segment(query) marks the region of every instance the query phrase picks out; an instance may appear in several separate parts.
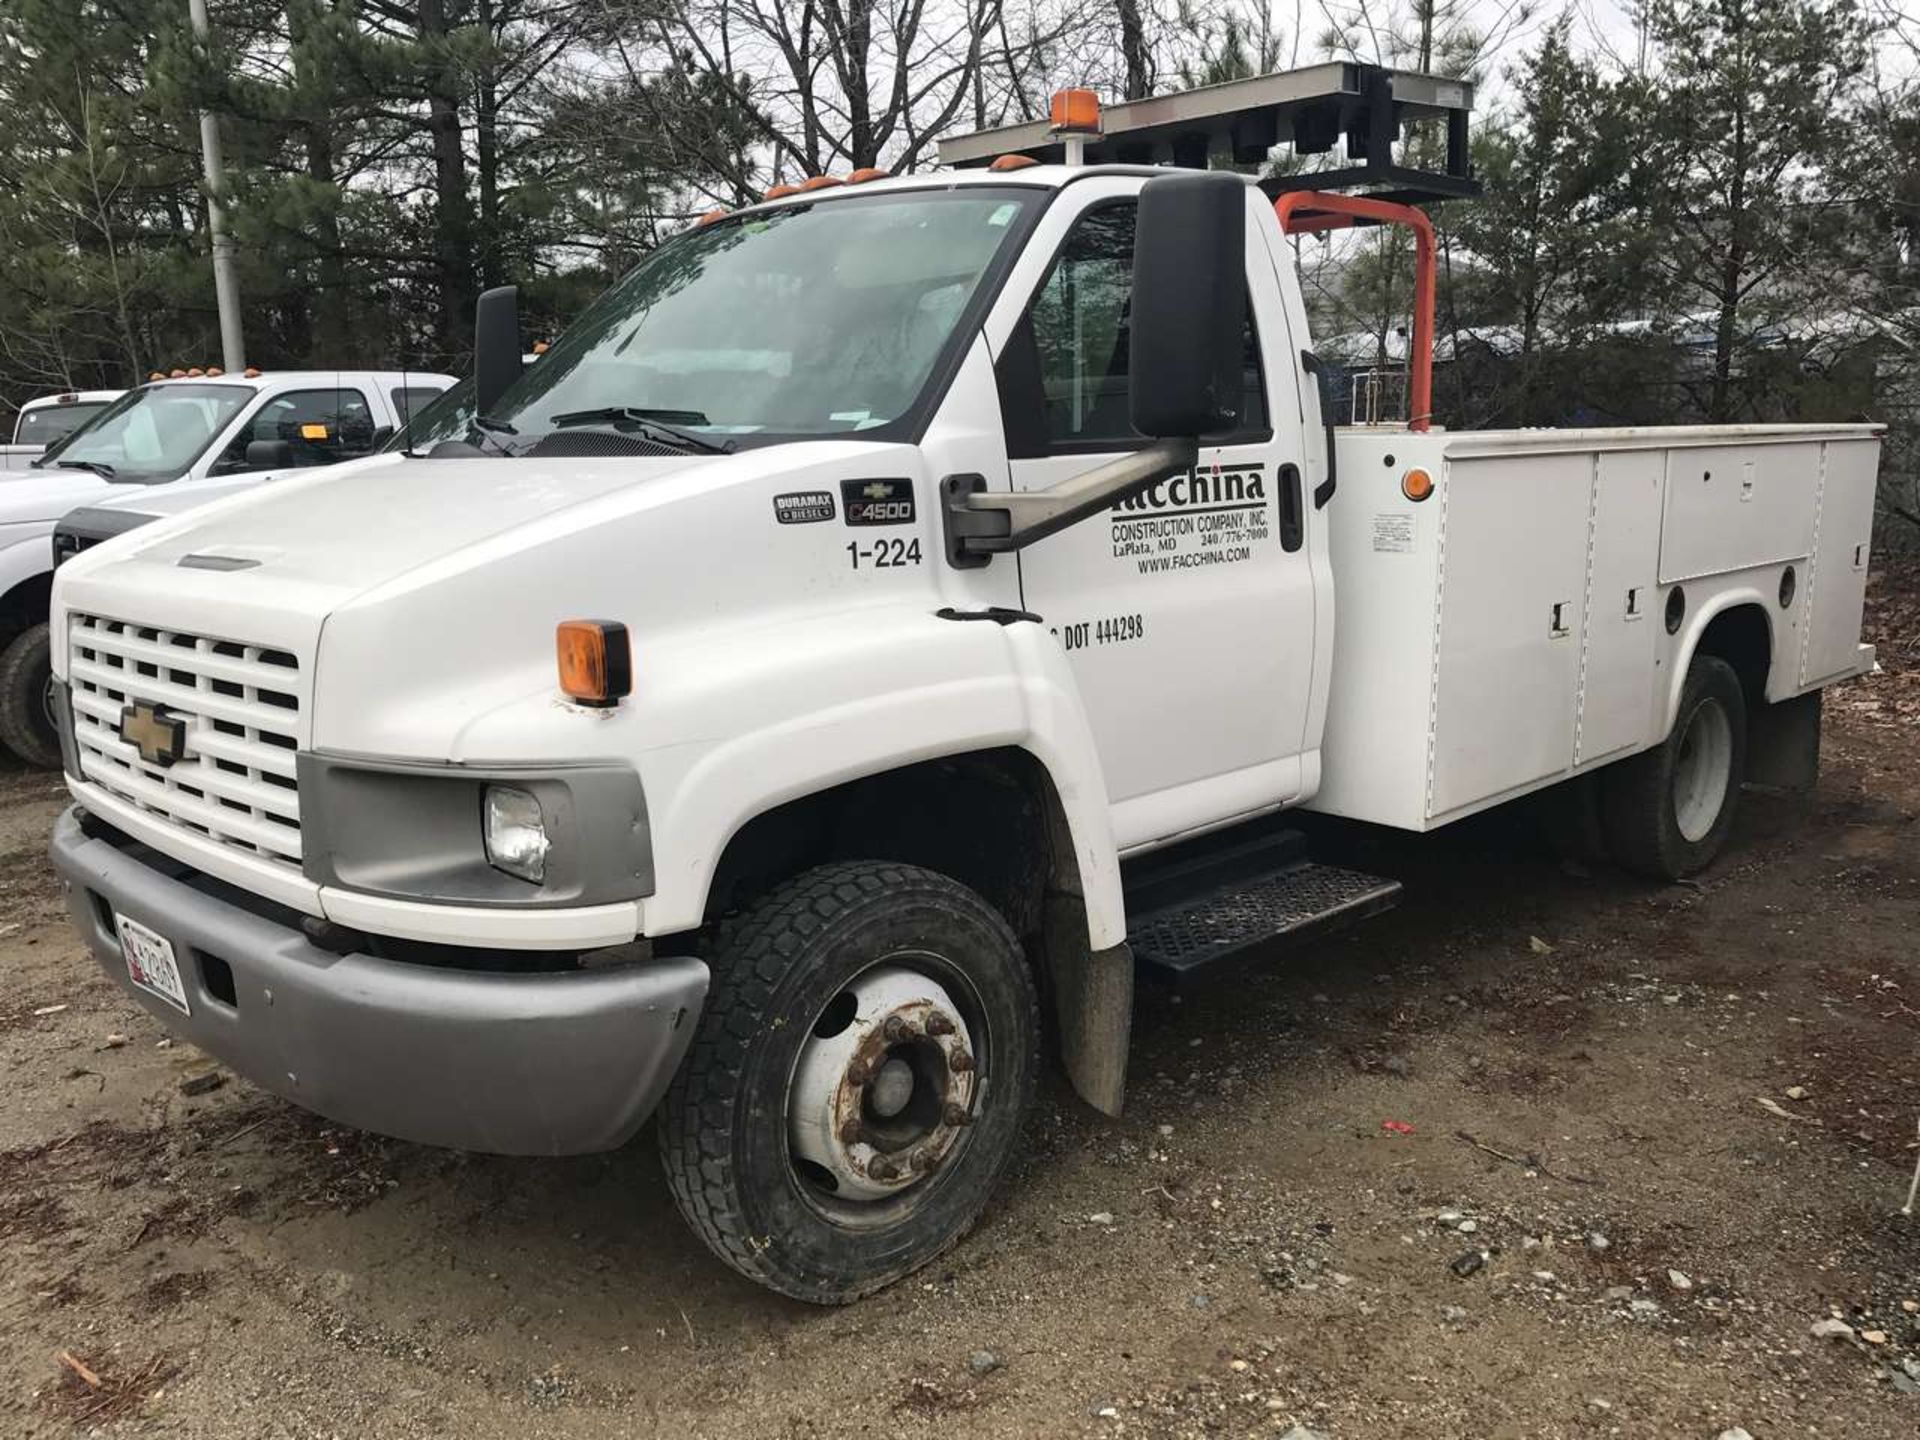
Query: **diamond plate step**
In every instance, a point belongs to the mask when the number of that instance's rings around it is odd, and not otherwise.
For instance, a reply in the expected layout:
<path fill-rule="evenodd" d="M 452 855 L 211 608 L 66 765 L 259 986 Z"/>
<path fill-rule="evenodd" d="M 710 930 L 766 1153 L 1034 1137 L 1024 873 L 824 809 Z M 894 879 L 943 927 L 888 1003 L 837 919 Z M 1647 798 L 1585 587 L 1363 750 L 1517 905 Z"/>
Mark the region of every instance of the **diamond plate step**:
<path fill-rule="evenodd" d="M 1302 861 L 1254 878 L 1238 880 L 1176 904 L 1132 917 L 1129 938 L 1141 976 L 1173 985 L 1210 977 L 1236 964 L 1269 956 L 1278 950 L 1322 935 L 1393 906 L 1403 887 L 1396 881 L 1337 867 Z"/>

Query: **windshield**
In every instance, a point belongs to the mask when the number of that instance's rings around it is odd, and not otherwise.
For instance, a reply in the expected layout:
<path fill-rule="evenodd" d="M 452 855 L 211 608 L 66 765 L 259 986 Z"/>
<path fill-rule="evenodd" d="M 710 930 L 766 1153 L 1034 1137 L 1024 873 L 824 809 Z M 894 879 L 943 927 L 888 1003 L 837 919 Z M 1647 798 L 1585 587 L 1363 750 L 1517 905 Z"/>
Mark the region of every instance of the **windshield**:
<path fill-rule="evenodd" d="M 93 422 L 50 449 L 36 463 L 44 467 L 92 468 L 117 480 L 153 482 L 176 479 L 185 472 L 256 392 L 248 387 L 210 383 L 170 382 L 133 389 L 108 406 Z"/>
<path fill-rule="evenodd" d="M 40 406 L 24 410 L 19 414 L 13 444 L 49 446 L 72 433 L 88 420 L 97 415 L 108 405 L 108 401 L 88 401 Z"/>
<path fill-rule="evenodd" d="M 572 427 L 615 424 L 638 415 L 716 440 L 781 439 L 878 431 L 914 410 L 961 315 L 995 261 L 1014 252 L 1009 242 L 1045 196 L 1032 189 L 964 187 L 948 191 L 908 191 L 829 199 L 717 222 L 665 244 L 592 305 L 510 389 L 487 418 L 508 425 L 522 438 Z"/>

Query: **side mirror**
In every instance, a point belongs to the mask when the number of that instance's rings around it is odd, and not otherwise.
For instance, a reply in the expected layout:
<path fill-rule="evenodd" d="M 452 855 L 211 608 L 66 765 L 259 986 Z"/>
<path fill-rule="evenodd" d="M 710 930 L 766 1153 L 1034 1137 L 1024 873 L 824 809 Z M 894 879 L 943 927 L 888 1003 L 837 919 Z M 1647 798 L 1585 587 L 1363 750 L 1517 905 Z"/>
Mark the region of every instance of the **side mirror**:
<path fill-rule="evenodd" d="M 488 415 L 500 398 L 523 371 L 522 352 L 517 302 L 517 286 L 501 286 L 481 293 L 476 306 L 474 368 L 476 414 Z"/>
<path fill-rule="evenodd" d="M 247 471 L 292 467 L 294 460 L 291 443 L 281 439 L 265 440 L 257 439 L 249 442 L 245 454 Z"/>
<path fill-rule="evenodd" d="M 1247 181 L 1229 172 L 1187 172 L 1151 178 L 1142 188 L 1138 202 L 1131 301 L 1130 416 L 1134 430 L 1153 439 L 1173 439 L 1223 433 L 1239 428 L 1244 401 L 1243 338 L 1246 320 L 1245 238 Z"/>
<path fill-rule="evenodd" d="M 395 434 L 395 426 L 388 424 L 384 424 L 375 428 L 371 436 L 368 447 L 369 451 L 377 451 L 385 447 Z"/>

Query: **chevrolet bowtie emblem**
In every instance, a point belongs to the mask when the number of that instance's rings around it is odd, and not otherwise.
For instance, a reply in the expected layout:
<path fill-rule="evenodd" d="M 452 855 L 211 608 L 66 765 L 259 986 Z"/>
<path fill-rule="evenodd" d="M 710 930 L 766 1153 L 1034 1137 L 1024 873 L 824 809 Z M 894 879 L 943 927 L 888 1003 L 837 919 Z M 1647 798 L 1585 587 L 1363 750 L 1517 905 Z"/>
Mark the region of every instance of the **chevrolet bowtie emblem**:
<path fill-rule="evenodd" d="M 147 702 L 136 702 L 123 708 L 118 729 L 121 739 L 136 747 L 142 759 L 150 764 L 165 768 L 182 759 L 185 753 L 186 722 Z"/>
<path fill-rule="evenodd" d="M 874 482 L 865 487 L 863 493 L 868 498 L 874 500 L 881 500 L 889 498 L 892 493 L 891 486 L 884 482 Z"/>

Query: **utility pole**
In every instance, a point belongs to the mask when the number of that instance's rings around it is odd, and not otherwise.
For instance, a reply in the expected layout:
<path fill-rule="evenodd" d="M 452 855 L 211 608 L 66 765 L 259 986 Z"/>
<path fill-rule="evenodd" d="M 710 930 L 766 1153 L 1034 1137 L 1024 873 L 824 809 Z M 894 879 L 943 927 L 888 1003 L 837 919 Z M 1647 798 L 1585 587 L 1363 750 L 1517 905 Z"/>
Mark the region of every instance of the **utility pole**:
<path fill-rule="evenodd" d="M 202 110 L 199 118 L 205 178 L 208 190 L 208 219 L 217 306 L 225 371 L 238 374 L 246 367 L 232 239 L 226 232 L 223 203 L 224 177 L 218 121 L 214 112 Z M 204 47 L 210 46 L 210 28 L 206 0 L 189 0 L 190 22 L 195 39 Z"/>

